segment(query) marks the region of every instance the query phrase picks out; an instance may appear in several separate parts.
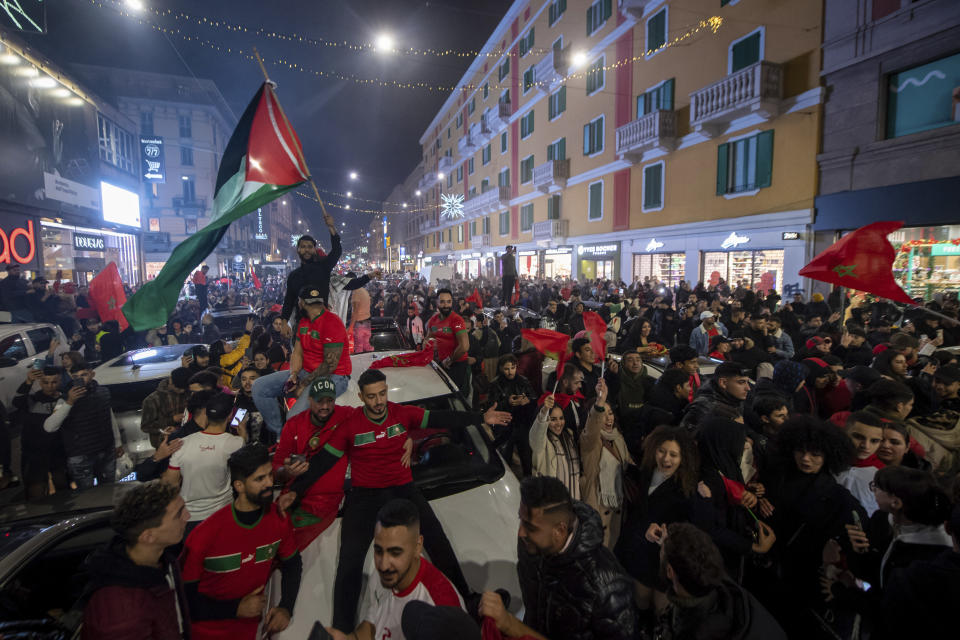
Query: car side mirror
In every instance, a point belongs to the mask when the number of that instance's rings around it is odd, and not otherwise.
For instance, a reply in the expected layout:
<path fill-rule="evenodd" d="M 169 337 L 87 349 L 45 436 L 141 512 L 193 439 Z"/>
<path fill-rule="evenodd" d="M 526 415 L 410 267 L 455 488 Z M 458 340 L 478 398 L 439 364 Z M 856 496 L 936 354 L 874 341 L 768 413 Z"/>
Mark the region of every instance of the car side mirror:
<path fill-rule="evenodd" d="M 11 357 L 0 357 L 0 368 L 8 368 L 16 366 L 19 362 L 17 360 Z"/>

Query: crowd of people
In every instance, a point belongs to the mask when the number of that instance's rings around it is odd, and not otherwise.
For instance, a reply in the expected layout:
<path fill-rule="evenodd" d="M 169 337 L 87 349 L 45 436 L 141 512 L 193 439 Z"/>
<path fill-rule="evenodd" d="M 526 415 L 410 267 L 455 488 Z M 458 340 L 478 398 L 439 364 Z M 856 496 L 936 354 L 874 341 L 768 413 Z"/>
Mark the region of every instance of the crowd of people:
<path fill-rule="evenodd" d="M 115 542 L 89 559 L 84 638 L 252 638 L 286 629 L 295 611 L 305 561 L 319 535 L 342 515 L 332 620 L 319 621 L 316 638 L 449 638 L 650 639 L 900 638 L 949 632 L 949 603 L 960 602 L 960 388 L 958 301 L 952 294 L 903 310 L 888 302 L 843 293 L 781 296 L 722 281 L 672 287 L 648 278 L 631 283 L 518 277 L 512 248 L 501 257 L 501 277 L 428 282 L 415 274 L 339 273 L 340 239 L 330 224 L 331 250 L 326 254 L 309 235 L 297 243 L 302 265 L 281 282 L 241 289 L 197 271 L 166 326 L 140 333 L 101 323 L 89 311 L 84 291 L 35 280 L 21 296 L 15 268 L 0 283 L 0 303 L 16 320 L 57 322 L 71 344 L 51 344 L 46 358 L 28 372 L 14 399 L 13 430 L 21 432 L 22 474 L 27 500 L 115 481 L 123 452 L 108 390 L 95 381 L 94 364 L 139 346 L 191 343 L 180 364 L 143 403 L 141 425 L 155 451 L 134 470 L 139 481 L 114 509 Z M 483 430 L 522 483 L 517 542 L 519 594 L 469 584 L 441 523 L 413 480 L 410 432 L 422 428 L 461 430 L 472 424 Z M 470 411 L 431 411 L 390 402 L 385 375 L 377 369 L 353 372 L 350 354 L 371 350 L 371 317 L 387 317 L 460 388 Z M 243 304 L 258 309 L 236 333 L 222 336 L 207 310 Z M 535 339 L 537 329 L 570 337 L 558 368 Z M 372 542 L 377 575 L 362 593 L 362 564 Z M 353 376 L 360 394 L 360 408 L 337 404 Z M 280 597 L 268 598 L 264 589 L 274 568 L 280 571 Z"/>

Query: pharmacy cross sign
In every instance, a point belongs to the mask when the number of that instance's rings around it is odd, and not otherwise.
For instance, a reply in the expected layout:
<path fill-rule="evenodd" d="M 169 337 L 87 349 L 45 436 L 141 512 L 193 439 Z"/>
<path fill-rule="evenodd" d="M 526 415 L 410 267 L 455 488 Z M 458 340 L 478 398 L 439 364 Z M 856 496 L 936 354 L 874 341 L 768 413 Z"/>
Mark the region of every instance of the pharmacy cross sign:
<path fill-rule="evenodd" d="M 839 278 L 850 277 L 857 278 L 855 271 L 857 264 L 852 264 L 850 265 L 839 265 L 835 266 L 832 270 L 836 273 Z"/>

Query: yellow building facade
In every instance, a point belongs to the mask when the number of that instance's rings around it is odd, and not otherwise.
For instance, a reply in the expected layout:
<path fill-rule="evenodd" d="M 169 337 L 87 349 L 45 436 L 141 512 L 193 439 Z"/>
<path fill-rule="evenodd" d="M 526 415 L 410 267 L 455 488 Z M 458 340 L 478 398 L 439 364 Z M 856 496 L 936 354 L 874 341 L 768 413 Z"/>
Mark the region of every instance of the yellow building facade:
<path fill-rule="evenodd" d="M 515 2 L 459 83 L 465 89 L 452 93 L 421 138 L 423 174 L 412 197 L 420 213 L 407 217 L 407 244 L 421 265 L 442 263 L 454 266 L 464 275 L 495 275 L 499 268 L 496 257 L 506 245 L 517 245 L 520 273 L 531 276 L 623 279 L 654 277 L 668 283 L 726 280 L 780 290 L 798 284 L 797 272 L 808 260 L 808 232 L 813 216 L 823 90 L 819 79 L 822 9 L 819 0 L 595 0 L 528 0 Z M 463 196 L 463 216 L 443 207 L 443 196 Z"/>

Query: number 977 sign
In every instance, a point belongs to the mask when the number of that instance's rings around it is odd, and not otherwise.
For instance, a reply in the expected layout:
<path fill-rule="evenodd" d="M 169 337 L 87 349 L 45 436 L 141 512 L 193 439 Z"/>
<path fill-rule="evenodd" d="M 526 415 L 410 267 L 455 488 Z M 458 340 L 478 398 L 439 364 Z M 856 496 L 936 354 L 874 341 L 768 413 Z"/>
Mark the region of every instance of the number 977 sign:
<path fill-rule="evenodd" d="M 141 172 L 143 181 L 150 183 L 165 183 L 165 163 L 163 141 L 161 137 L 140 137 L 141 155 Z"/>

